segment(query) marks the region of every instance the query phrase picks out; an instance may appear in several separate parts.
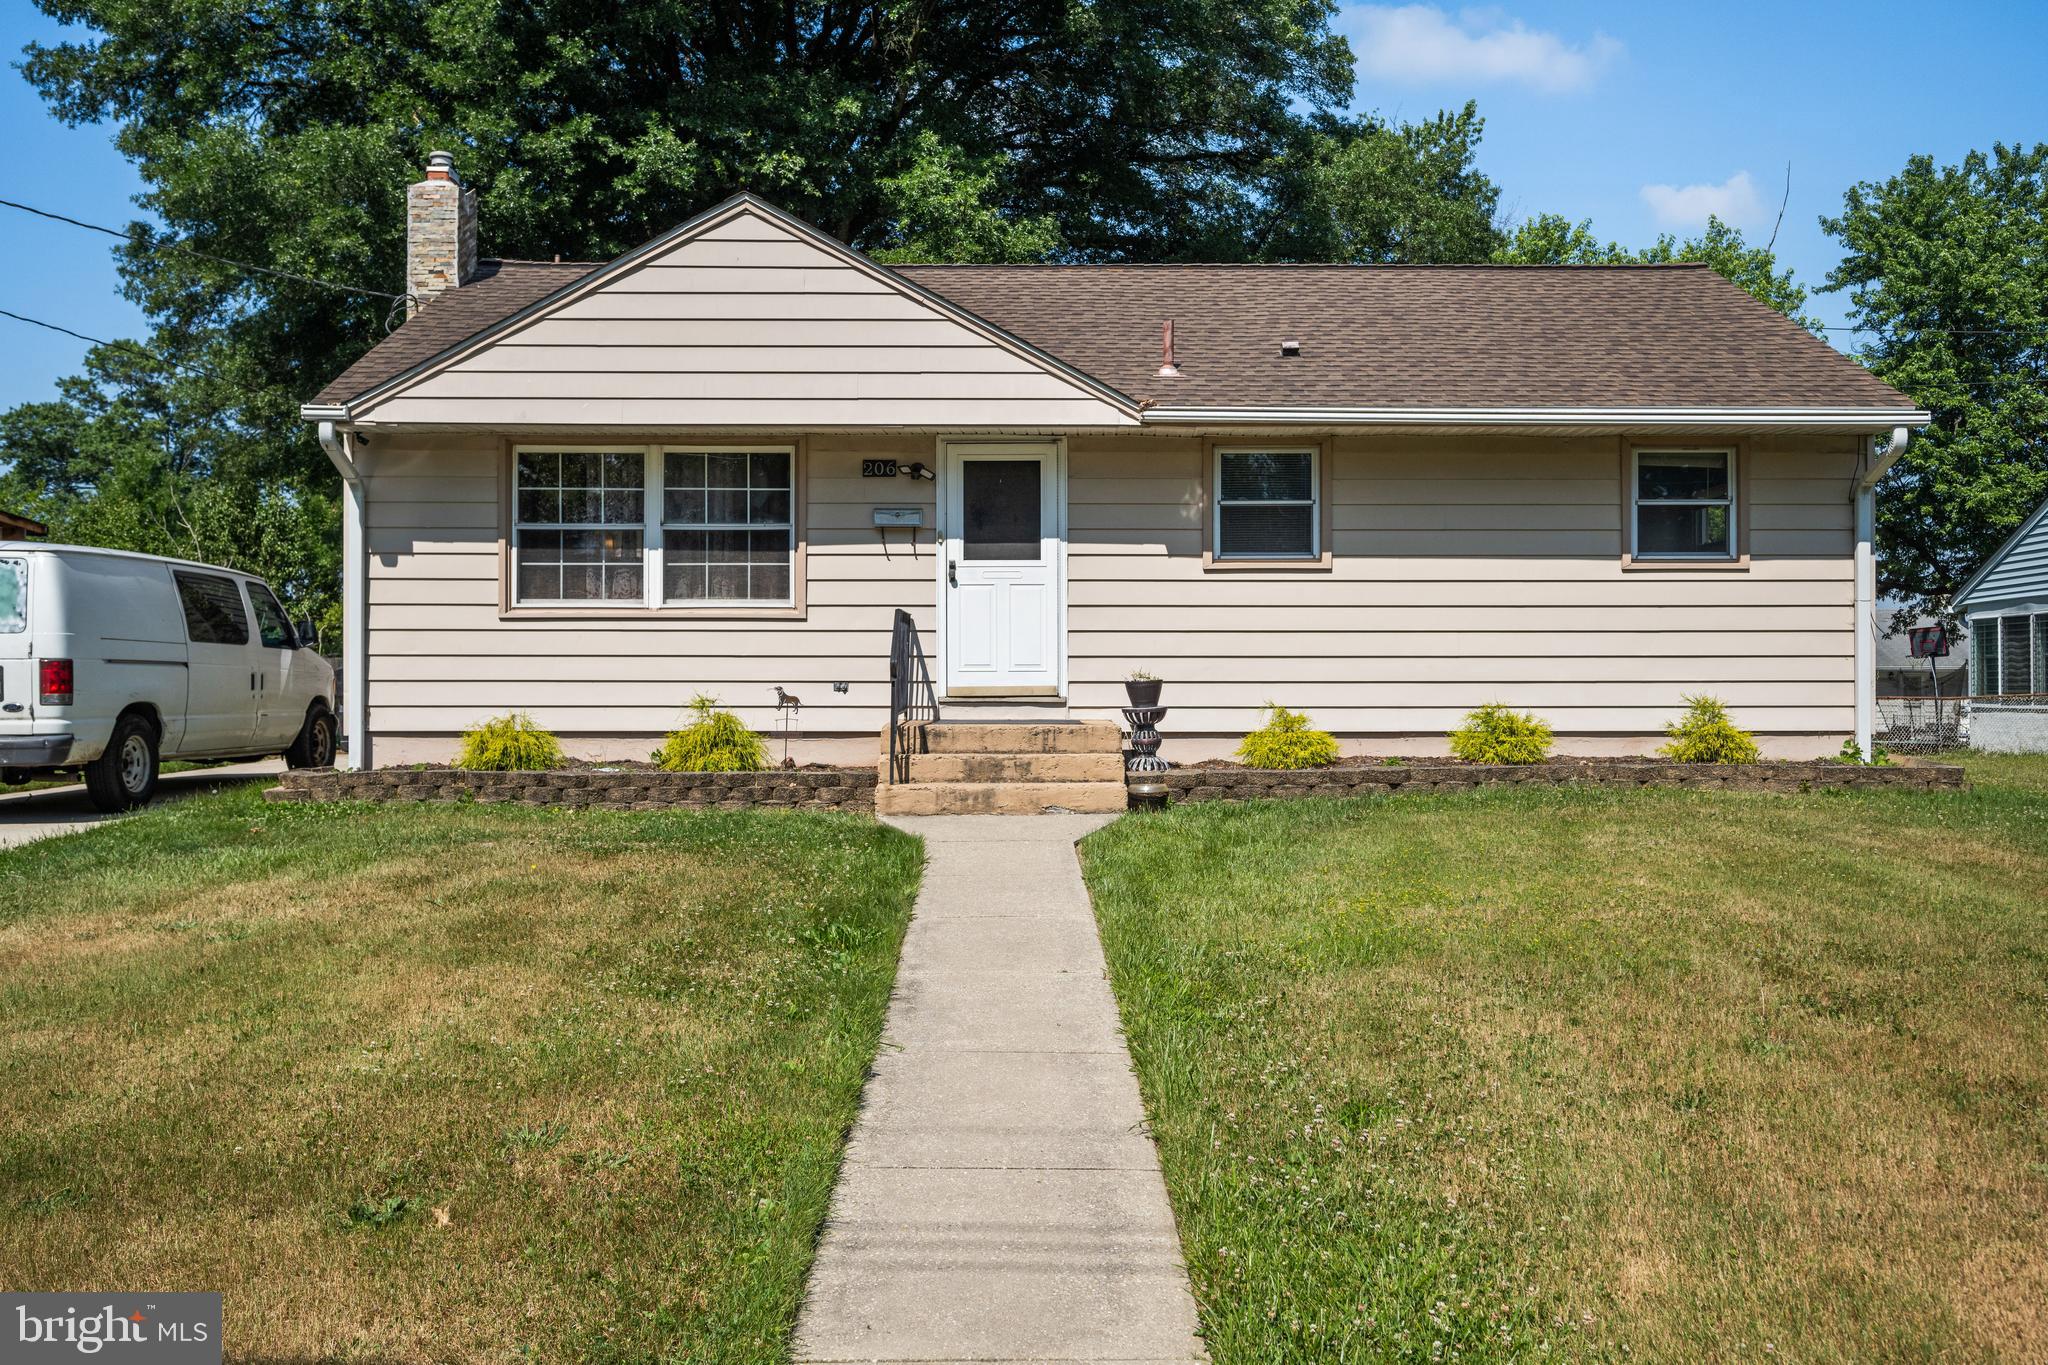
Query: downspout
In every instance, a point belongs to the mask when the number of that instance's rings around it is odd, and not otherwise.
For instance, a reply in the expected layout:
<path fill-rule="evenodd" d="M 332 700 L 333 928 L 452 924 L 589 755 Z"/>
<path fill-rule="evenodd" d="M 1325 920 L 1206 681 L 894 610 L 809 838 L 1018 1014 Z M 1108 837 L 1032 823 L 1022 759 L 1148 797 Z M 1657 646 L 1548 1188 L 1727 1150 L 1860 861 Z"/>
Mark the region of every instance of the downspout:
<path fill-rule="evenodd" d="M 320 420 L 317 427 L 319 442 L 343 479 L 343 528 L 342 551 L 343 591 L 343 729 L 349 743 L 345 765 L 353 770 L 372 767 L 367 719 L 367 610 L 366 491 L 348 432 L 338 431 L 333 420 Z"/>
<path fill-rule="evenodd" d="M 1854 519 L 1854 741 L 1867 762 L 1874 755 L 1875 714 L 1876 628 L 1875 612 L 1876 590 L 1874 548 L 1876 483 L 1895 461 L 1904 454 L 1910 429 L 1898 426 L 1880 455 L 1877 437 L 1867 438 L 1866 452 L 1853 487 Z"/>

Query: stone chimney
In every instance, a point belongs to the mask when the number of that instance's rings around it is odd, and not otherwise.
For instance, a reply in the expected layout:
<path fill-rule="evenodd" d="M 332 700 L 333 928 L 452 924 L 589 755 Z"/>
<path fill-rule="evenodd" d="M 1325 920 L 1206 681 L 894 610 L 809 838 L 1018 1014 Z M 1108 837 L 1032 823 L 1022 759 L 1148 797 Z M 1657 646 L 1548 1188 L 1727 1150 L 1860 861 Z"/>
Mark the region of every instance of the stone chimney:
<path fill-rule="evenodd" d="M 406 288 L 413 297 L 407 315 L 439 294 L 469 281 L 475 275 L 478 253 L 476 192 L 463 187 L 449 151 L 432 151 L 428 155 L 425 179 L 409 187 L 407 194 L 407 261 Z"/>

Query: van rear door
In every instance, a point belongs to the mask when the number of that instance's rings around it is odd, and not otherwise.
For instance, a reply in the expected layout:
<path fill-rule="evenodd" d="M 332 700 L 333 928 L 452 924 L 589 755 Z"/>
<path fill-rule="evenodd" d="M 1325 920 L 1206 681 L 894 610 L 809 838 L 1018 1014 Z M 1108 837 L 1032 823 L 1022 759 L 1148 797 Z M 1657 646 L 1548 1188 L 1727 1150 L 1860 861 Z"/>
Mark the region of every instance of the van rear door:
<path fill-rule="evenodd" d="M 34 701 L 34 660 L 30 657 L 28 563 L 22 556 L 0 556 L 0 720 L 27 720 Z"/>

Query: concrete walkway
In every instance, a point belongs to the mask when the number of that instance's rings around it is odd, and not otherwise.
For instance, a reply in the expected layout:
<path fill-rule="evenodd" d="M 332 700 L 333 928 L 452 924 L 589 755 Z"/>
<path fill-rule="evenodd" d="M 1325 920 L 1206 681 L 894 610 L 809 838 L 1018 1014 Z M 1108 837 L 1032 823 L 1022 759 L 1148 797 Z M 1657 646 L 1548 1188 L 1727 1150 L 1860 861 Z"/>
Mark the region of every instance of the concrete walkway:
<path fill-rule="evenodd" d="M 101 812 L 91 802 L 82 783 L 23 792 L 0 794 L 0 849 L 97 826 L 122 817 Z M 268 759 L 161 776 L 155 802 L 160 803 L 184 795 L 191 795 L 233 782 L 246 781 L 283 772 L 286 767 L 281 759 Z"/>
<path fill-rule="evenodd" d="M 1118 1362 L 1128 1365 L 1205 1361 L 1171 1210 L 1143 1114 L 1073 843 L 1109 816 L 1047 815 L 910 817 L 892 822 L 927 841 L 928 864 L 903 953 L 883 1047 L 864 1097 L 795 1336 L 798 1362 Z"/>

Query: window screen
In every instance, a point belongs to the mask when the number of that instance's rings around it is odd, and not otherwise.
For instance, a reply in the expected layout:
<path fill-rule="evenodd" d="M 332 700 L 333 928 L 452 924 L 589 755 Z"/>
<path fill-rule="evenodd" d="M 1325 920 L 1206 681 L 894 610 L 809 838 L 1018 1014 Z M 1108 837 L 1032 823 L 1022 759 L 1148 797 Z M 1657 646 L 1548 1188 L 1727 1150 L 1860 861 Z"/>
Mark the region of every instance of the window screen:
<path fill-rule="evenodd" d="M 248 618 L 243 606 L 240 590 L 234 580 L 215 575 L 176 571 L 174 575 L 185 617 L 189 640 L 193 643 L 210 643 L 241 646 L 249 642 Z"/>
<path fill-rule="evenodd" d="M 1734 506 L 1731 456 L 1726 452 L 1641 452 L 1636 457 L 1634 555 L 1641 557 L 1732 557 L 1734 552 Z"/>
<path fill-rule="evenodd" d="M 26 561 L 16 558 L 0 559 L 0 633 L 19 633 L 25 630 L 27 606 Z"/>
<path fill-rule="evenodd" d="M 1042 464 L 1039 460 L 969 459 L 962 462 L 962 558 L 971 561 L 1039 561 L 1042 556 Z"/>
<path fill-rule="evenodd" d="M 2000 627 L 1999 670 L 2001 695 L 2025 694 L 2034 690 L 2030 676 L 2031 653 L 2030 642 L 2030 618 L 2022 614 L 1998 618 Z"/>
<path fill-rule="evenodd" d="M 522 603 L 644 602 L 645 456 L 639 451 L 619 452 L 522 452 L 517 456 L 515 596 Z"/>
<path fill-rule="evenodd" d="M 663 455 L 663 594 L 666 601 L 679 604 L 732 603 L 783 605 L 793 601 L 793 455 L 787 451 L 688 451 Z"/>
<path fill-rule="evenodd" d="M 1221 558 L 1283 559 L 1316 557 L 1318 523 L 1315 454 L 1308 451 L 1252 452 L 1225 451 L 1218 454 L 1216 557 Z"/>
<path fill-rule="evenodd" d="M 1998 618 L 1979 618 L 1972 622 L 1971 656 L 1970 661 L 1973 694 L 1982 696 L 1997 695 L 1999 690 L 1998 662 Z"/>

